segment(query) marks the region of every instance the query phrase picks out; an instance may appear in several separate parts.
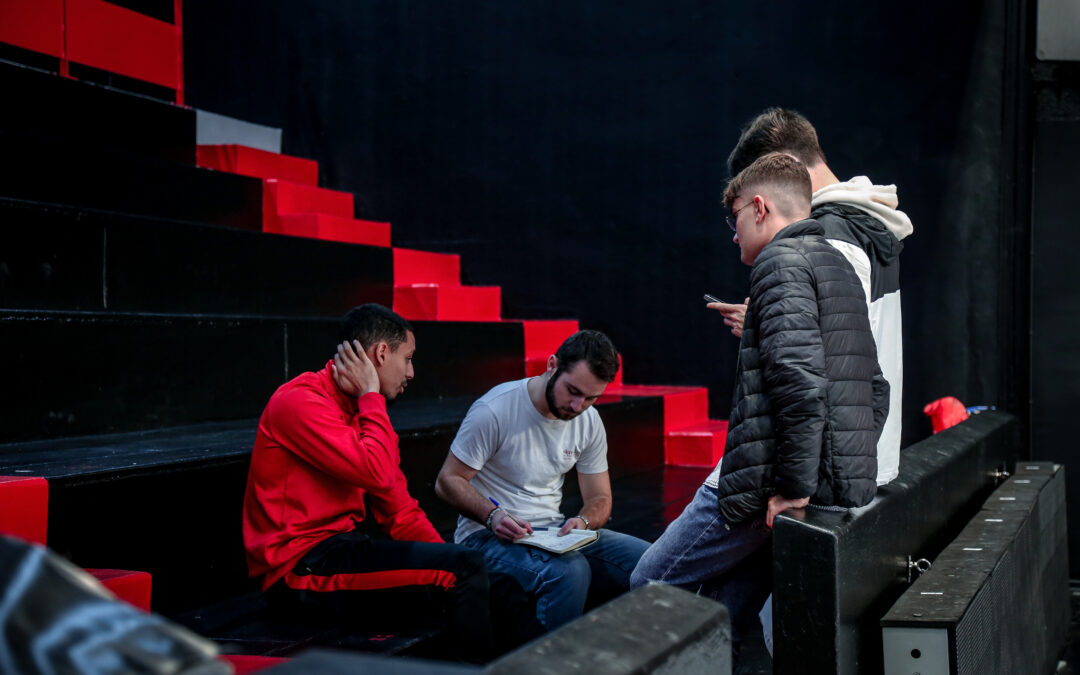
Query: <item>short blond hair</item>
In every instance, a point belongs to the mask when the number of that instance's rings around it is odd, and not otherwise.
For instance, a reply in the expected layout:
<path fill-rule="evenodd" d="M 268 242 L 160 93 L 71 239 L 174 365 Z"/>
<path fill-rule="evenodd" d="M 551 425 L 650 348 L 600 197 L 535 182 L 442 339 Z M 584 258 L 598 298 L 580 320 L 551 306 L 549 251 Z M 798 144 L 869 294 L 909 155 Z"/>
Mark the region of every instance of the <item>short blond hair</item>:
<path fill-rule="evenodd" d="M 805 164 L 790 154 L 775 152 L 762 156 L 753 162 L 731 180 L 726 187 L 723 198 L 725 206 L 730 209 L 733 203 L 743 192 L 765 188 L 772 188 L 776 193 L 772 195 L 774 200 L 790 208 L 809 211 L 812 189 L 811 180 Z"/>

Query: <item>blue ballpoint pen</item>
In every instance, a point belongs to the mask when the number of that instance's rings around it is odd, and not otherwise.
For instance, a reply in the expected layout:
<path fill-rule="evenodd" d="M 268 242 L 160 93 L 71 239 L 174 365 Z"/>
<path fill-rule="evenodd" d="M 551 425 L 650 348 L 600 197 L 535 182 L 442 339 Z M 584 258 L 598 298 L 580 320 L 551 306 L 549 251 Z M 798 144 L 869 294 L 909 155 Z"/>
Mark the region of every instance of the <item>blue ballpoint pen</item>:
<path fill-rule="evenodd" d="M 528 527 L 511 514 L 504 510 L 504 513 L 520 526 L 527 529 L 531 532 L 531 527 Z M 488 498 L 495 507 L 501 509 L 500 503 L 493 498 L 489 496 Z"/>

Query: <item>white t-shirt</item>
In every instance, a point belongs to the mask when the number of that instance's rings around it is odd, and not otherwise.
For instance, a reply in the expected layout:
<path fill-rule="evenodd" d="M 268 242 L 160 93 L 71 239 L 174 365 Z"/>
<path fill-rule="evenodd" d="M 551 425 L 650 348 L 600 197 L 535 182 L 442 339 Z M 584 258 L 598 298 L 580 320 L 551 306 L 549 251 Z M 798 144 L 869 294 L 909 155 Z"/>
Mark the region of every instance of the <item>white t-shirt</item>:
<path fill-rule="evenodd" d="M 545 527 L 562 523 L 565 519 L 560 511 L 564 474 L 577 464 L 578 473 L 591 474 L 607 472 L 605 427 L 594 407 L 568 421 L 545 418 L 534 406 L 529 396 L 526 379 L 499 384 L 472 405 L 451 446 L 451 452 L 461 461 L 478 472 L 470 483 L 483 495 L 495 499 L 502 508 L 537 527 Z M 453 539 L 459 544 L 474 532 L 484 529 L 483 525 L 461 516 Z"/>

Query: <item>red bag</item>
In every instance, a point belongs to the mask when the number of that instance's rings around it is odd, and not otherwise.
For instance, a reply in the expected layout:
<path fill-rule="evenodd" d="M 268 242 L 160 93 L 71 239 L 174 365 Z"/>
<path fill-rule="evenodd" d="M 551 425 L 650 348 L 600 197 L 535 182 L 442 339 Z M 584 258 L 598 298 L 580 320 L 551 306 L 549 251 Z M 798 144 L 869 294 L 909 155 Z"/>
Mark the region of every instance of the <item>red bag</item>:
<path fill-rule="evenodd" d="M 967 419 L 969 415 L 965 407 L 957 398 L 951 396 L 941 398 L 931 402 L 924 407 L 923 412 L 932 419 L 933 433 L 937 433 Z"/>

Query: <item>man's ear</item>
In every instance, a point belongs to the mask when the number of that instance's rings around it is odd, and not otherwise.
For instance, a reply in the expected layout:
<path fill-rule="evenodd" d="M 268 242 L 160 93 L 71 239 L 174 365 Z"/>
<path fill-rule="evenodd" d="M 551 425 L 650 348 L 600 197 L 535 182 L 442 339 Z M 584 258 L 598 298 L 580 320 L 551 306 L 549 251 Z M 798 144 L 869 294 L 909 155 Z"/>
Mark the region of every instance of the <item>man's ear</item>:
<path fill-rule="evenodd" d="M 384 341 L 376 343 L 373 348 L 371 360 L 376 367 L 381 367 L 386 361 L 390 353 L 390 349 L 388 343 Z"/>
<path fill-rule="evenodd" d="M 766 206 L 765 199 L 762 195 L 756 195 L 753 197 L 754 203 L 753 208 L 755 216 L 755 224 L 760 225 L 769 211 Z"/>
<path fill-rule="evenodd" d="M 550 355 L 547 361 L 547 373 L 553 373 L 557 369 L 558 363 L 558 358 L 554 355 Z"/>

